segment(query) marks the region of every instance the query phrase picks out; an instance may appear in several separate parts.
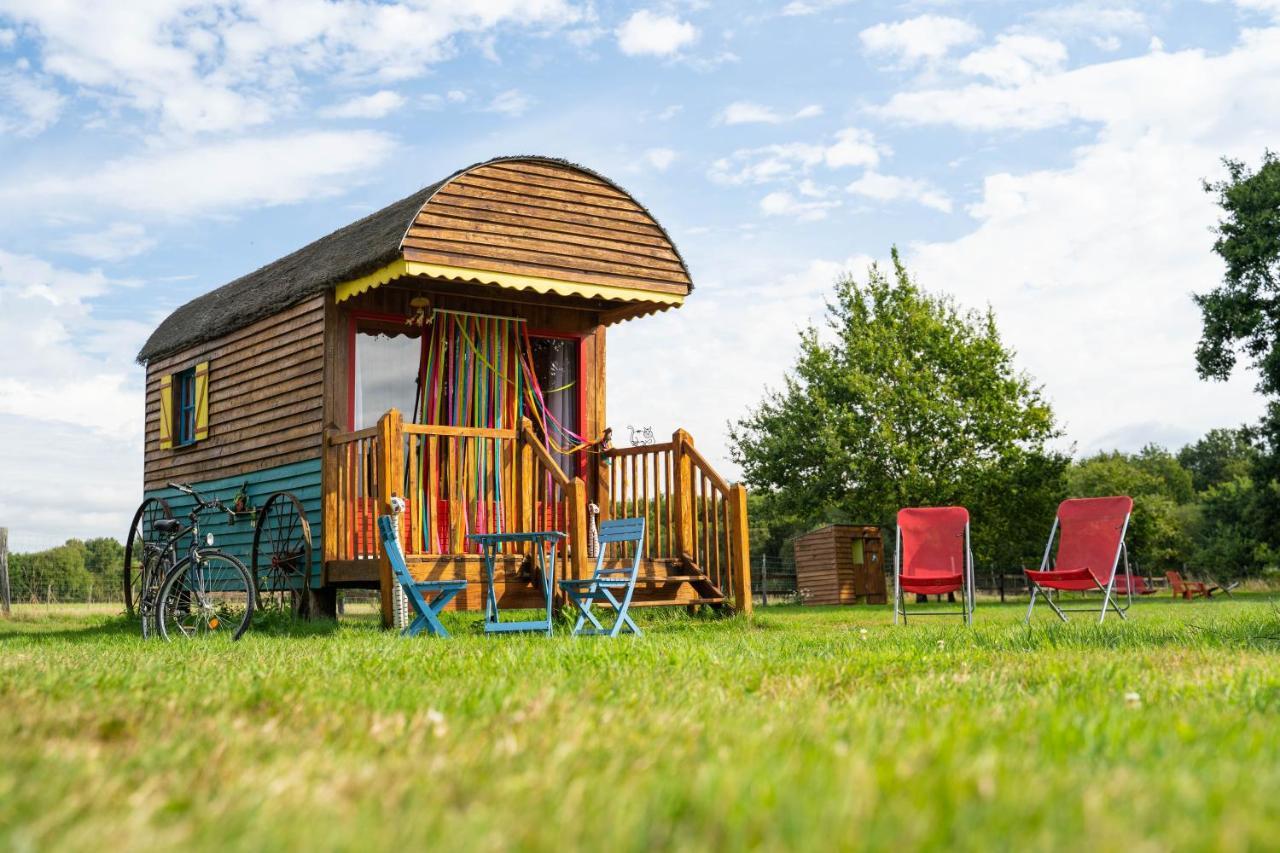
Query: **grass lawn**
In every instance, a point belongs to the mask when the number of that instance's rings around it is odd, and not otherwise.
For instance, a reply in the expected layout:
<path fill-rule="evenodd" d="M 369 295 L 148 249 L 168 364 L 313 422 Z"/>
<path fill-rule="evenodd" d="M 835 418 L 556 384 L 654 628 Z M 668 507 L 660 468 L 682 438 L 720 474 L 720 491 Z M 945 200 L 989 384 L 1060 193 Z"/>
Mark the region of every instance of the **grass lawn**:
<path fill-rule="evenodd" d="M 120 618 L 98 610 L 20 611 L 0 628 L 0 849 L 337 848 L 444 847 L 448 849 L 847 849 L 863 847 L 1005 849 L 1276 849 L 1280 836 L 1280 612 L 1261 595 L 1231 601 L 1138 603 L 1128 623 L 1091 624 L 1083 614 L 1064 627 L 1045 609 L 1030 632 L 1020 622 L 1024 606 L 980 603 L 974 630 L 933 618 L 894 629 L 888 608 L 767 608 L 751 621 L 644 612 L 645 637 L 619 640 L 476 636 L 474 614 L 450 618 L 454 640 L 402 640 L 361 620 L 250 634 L 238 644 L 143 642 Z"/>

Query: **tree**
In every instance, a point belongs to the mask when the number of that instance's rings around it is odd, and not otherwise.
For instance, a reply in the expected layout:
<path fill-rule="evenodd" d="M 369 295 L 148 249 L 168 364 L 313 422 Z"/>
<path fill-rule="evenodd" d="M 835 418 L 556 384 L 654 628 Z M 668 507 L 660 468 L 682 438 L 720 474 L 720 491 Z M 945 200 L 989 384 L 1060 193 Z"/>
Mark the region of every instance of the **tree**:
<path fill-rule="evenodd" d="M 812 327 L 801 333 L 799 356 L 781 391 L 768 392 L 760 405 L 730 428 L 732 454 L 752 488 L 765 492 L 766 511 L 797 526 L 836 520 L 890 525 L 898 507 L 965 503 L 975 516 L 975 529 L 1028 530 L 1025 524 L 994 525 L 993 517 L 1013 514 L 1024 522 L 1025 508 L 1008 506 L 1014 487 L 1027 501 L 1058 493 L 1066 458 L 1047 452 L 1045 442 L 1058 435 L 1050 407 L 1035 384 L 1013 366 L 1013 354 L 1001 342 L 992 312 L 962 312 L 950 299 L 921 291 L 893 250 L 891 276 L 873 264 L 864 285 L 849 276 L 838 280 L 827 310 L 825 331 Z M 994 537 L 975 542 L 976 557 L 994 559 Z M 1005 550 L 1025 551 L 1027 544 L 1016 538 Z"/>
<path fill-rule="evenodd" d="M 1224 159 L 1230 180 L 1204 183 L 1205 192 L 1215 195 L 1226 216 L 1218 224 L 1213 250 L 1225 263 L 1226 269 L 1222 285 L 1195 298 L 1203 314 L 1202 336 L 1196 353 L 1199 373 L 1205 378 L 1226 380 L 1234 369 L 1240 347 L 1260 373 L 1259 391 L 1272 396 L 1280 392 L 1280 353 L 1277 349 L 1277 333 L 1280 329 L 1280 157 L 1268 150 L 1256 173 L 1240 160 Z"/>
<path fill-rule="evenodd" d="M 1199 440 L 1182 448 L 1177 455 L 1178 462 L 1190 473 L 1195 492 L 1203 492 L 1213 486 L 1232 482 L 1250 475 L 1257 460 L 1258 452 L 1251 439 L 1250 431 L 1244 428 L 1228 429 L 1212 429 Z"/>
<path fill-rule="evenodd" d="M 1280 157 L 1266 150 L 1260 167 L 1254 172 L 1243 161 L 1224 159 L 1229 179 L 1204 185 L 1206 192 L 1215 195 L 1224 215 L 1217 226 L 1213 250 L 1226 264 L 1222 283 L 1216 288 L 1195 298 L 1202 312 L 1202 334 L 1196 353 L 1198 370 L 1202 378 L 1224 380 L 1234 371 L 1239 353 L 1243 353 L 1258 372 L 1258 390 L 1270 398 L 1264 417 L 1257 430 L 1259 452 L 1253 465 L 1253 493 L 1259 534 L 1275 550 L 1280 547 L 1280 432 Z"/>

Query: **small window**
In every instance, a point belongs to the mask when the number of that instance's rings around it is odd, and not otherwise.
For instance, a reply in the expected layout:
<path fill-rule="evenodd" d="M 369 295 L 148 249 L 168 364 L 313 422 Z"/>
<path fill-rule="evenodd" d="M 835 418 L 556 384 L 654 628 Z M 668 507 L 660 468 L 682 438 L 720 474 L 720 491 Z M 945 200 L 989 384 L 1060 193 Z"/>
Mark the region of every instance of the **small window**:
<path fill-rule="evenodd" d="M 171 449 L 191 446 L 208 438 L 209 432 L 208 420 L 209 366 L 207 360 L 185 370 L 161 376 L 160 449 Z"/>
<path fill-rule="evenodd" d="M 175 419 L 175 446 L 186 446 L 195 442 L 196 412 L 196 394 L 195 369 L 192 368 L 175 374 L 173 386 Z"/>

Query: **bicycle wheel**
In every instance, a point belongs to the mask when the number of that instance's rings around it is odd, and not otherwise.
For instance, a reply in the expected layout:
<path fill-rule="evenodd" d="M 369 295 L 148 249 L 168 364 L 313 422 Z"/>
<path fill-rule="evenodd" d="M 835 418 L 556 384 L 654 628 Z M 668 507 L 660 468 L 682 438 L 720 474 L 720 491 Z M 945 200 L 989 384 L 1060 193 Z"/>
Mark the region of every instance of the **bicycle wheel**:
<path fill-rule="evenodd" d="M 146 543 L 143 550 L 143 559 L 138 573 L 139 583 L 135 585 L 137 597 L 135 604 L 141 627 L 142 636 L 146 639 L 157 632 L 156 614 L 161 586 L 173 562 L 170 549 L 164 547 Z"/>
<path fill-rule="evenodd" d="M 252 549 L 253 574 L 258 583 L 257 607 L 261 610 L 277 610 L 305 617 L 306 592 L 312 560 L 312 545 L 310 527 L 301 503 L 293 493 L 277 492 L 268 499 L 259 514 Z"/>
<path fill-rule="evenodd" d="M 169 572 L 160 590 L 157 605 L 157 626 L 161 636 L 170 641 L 176 638 L 222 635 L 237 641 L 248 628 L 253 615 L 255 587 L 248 569 L 235 556 L 219 551 L 202 551 L 194 562 L 189 558 L 184 559 Z"/>
<path fill-rule="evenodd" d="M 164 499 L 152 497 L 143 501 L 135 513 L 126 539 L 123 572 L 123 592 L 127 613 L 132 616 L 140 596 L 142 581 L 142 569 L 148 544 L 158 546 L 164 543 L 165 537 L 154 530 L 155 520 L 173 518 L 170 506 Z"/>

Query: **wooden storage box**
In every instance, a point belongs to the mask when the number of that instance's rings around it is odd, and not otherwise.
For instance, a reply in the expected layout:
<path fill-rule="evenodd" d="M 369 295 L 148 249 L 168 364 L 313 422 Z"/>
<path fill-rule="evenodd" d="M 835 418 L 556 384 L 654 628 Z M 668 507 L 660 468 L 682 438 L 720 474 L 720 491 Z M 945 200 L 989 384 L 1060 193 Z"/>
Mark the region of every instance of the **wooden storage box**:
<path fill-rule="evenodd" d="M 800 536 L 795 541 L 796 585 L 804 603 L 809 605 L 864 604 L 883 604 L 887 602 L 881 535 L 878 527 L 855 525 L 829 525 Z"/>

